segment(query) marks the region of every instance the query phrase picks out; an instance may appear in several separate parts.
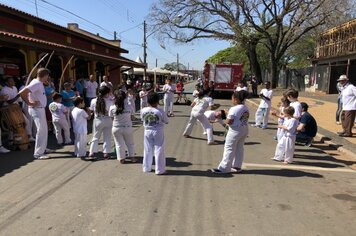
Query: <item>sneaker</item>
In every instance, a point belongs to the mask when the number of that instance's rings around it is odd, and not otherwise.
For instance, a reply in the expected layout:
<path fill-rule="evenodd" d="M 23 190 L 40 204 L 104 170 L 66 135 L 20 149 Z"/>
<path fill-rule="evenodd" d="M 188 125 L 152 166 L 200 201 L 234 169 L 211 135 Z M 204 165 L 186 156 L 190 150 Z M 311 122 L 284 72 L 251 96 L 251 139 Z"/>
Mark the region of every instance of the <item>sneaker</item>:
<path fill-rule="evenodd" d="M 304 146 L 311 147 L 312 145 L 313 139 L 312 139 L 304 144 L 306 145 Z"/>
<path fill-rule="evenodd" d="M 242 171 L 242 169 L 237 167 L 232 167 L 231 170 L 232 173 L 241 173 Z"/>
<path fill-rule="evenodd" d="M 36 140 L 34 137 L 30 137 L 29 140 L 29 142 L 35 142 Z"/>
<path fill-rule="evenodd" d="M 34 156 L 34 158 L 38 160 L 43 160 L 48 159 L 51 157 L 44 155 L 40 155 L 42 156 Z"/>
<path fill-rule="evenodd" d="M 0 146 L 0 153 L 8 153 L 11 151 L 2 146 Z"/>

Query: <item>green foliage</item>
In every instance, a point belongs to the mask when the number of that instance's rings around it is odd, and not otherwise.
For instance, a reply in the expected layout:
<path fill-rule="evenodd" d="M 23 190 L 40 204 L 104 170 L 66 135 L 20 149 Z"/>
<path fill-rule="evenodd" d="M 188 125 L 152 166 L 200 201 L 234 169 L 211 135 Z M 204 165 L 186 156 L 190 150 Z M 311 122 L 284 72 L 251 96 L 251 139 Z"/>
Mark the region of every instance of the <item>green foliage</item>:
<path fill-rule="evenodd" d="M 175 62 L 171 62 L 173 63 L 167 63 L 160 69 L 163 69 L 171 71 L 177 71 L 177 63 Z M 186 70 L 186 66 L 180 63 L 179 64 L 179 70 Z"/>
<path fill-rule="evenodd" d="M 311 36 L 304 36 L 289 48 L 285 54 L 285 59 L 287 67 L 295 69 L 304 68 L 310 66 L 311 64 L 310 58 L 312 58 L 314 54 L 315 46 L 316 48 L 316 43 L 313 37 Z"/>

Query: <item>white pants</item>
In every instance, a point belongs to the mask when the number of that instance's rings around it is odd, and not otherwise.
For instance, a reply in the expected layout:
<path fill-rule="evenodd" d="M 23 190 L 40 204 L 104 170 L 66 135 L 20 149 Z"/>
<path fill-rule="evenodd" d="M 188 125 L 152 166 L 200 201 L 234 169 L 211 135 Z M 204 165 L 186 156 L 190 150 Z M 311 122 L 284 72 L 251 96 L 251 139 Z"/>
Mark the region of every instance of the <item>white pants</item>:
<path fill-rule="evenodd" d="M 192 112 L 189 120 L 183 135 L 190 135 L 192 131 L 193 127 L 197 120 L 200 122 L 203 127 L 203 129 L 207 132 L 207 136 L 208 142 L 209 143 L 214 141 L 213 135 L 213 131 L 212 126 L 209 121 L 207 117 L 202 113 L 196 113 Z"/>
<path fill-rule="evenodd" d="M 283 160 L 290 163 L 293 162 L 293 158 L 295 145 L 295 141 L 296 137 L 294 136 L 290 137 L 282 136 L 278 143 L 276 147 L 275 155 L 274 159 L 282 161 Z"/>
<path fill-rule="evenodd" d="M 36 132 L 32 129 L 34 128 L 33 125 L 34 122 L 32 117 L 29 113 L 29 108 L 27 104 L 25 103 L 24 102 L 22 109 L 23 112 L 26 118 L 25 120 L 26 126 L 26 131 L 32 138 L 35 133 Z M 26 120 L 27 118 L 27 122 Z"/>
<path fill-rule="evenodd" d="M 173 103 L 174 97 L 172 96 L 166 95 L 165 93 L 164 98 L 164 110 L 167 115 L 170 114 L 174 113 L 173 112 Z"/>
<path fill-rule="evenodd" d="M 129 157 L 133 157 L 135 155 L 135 151 L 133 135 L 133 131 L 132 127 L 113 127 L 112 129 L 112 133 L 114 137 L 114 140 L 116 149 L 117 159 L 120 160 L 125 159 L 125 145 L 127 146 L 128 152 Z"/>
<path fill-rule="evenodd" d="M 66 114 L 66 118 L 68 125 L 69 128 L 73 127 L 71 125 L 71 116 L 72 118 L 71 113 L 74 108 L 74 106 L 70 107 L 66 107 L 68 111 Z"/>
<path fill-rule="evenodd" d="M 74 154 L 78 157 L 85 157 L 86 155 L 87 136 L 87 134 L 81 134 L 75 133 L 75 149 Z"/>
<path fill-rule="evenodd" d="M 276 136 L 278 141 L 282 138 L 284 134 L 284 130 L 280 128 L 279 129 L 278 127 Z"/>
<path fill-rule="evenodd" d="M 218 167 L 219 170 L 223 172 L 231 172 L 231 167 L 237 168 L 241 168 L 243 162 L 244 156 L 244 143 L 248 133 L 248 131 L 247 127 L 240 131 L 236 131 L 229 129 L 229 130 L 226 136 L 224 148 L 223 158 Z"/>
<path fill-rule="evenodd" d="M 147 102 L 143 101 L 142 100 L 141 98 L 140 103 L 140 107 L 141 111 L 144 107 L 147 107 Z"/>
<path fill-rule="evenodd" d="M 35 146 L 34 153 L 34 157 L 38 157 L 44 154 L 47 147 L 48 135 L 48 129 L 46 117 L 45 110 L 44 108 L 29 108 L 29 113 L 32 117 L 34 121 L 35 125 L 37 129 Z"/>
<path fill-rule="evenodd" d="M 59 120 L 53 120 L 53 122 L 52 122 L 55 129 L 55 134 L 57 141 L 58 144 L 62 144 L 63 143 L 62 130 L 64 131 L 65 141 L 66 144 L 71 143 L 70 130 L 67 120 L 61 119 Z"/>
<path fill-rule="evenodd" d="M 103 153 L 107 154 L 112 152 L 111 151 L 111 138 L 112 124 L 112 120 L 109 116 L 106 116 L 102 117 L 98 117 L 94 119 L 94 127 L 95 127 L 90 147 L 90 154 L 96 153 L 98 149 L 98 143 L 101 136 L 102 133 L 103 135 L 103 142 L 104 140 L 103 147 Z"/>
<path fill-rule="evenodd" d="M 146 130 L 145 128 L 144 135 L 144 147 L 143 168 L 143 172 L 151 172 L 152 169 L 153 155 L 155 156 L 155 173 L 157 174 L 161 174 L 165 172 L 166 161 L 164 151 L 164 131 L 163 129 L 157 130 Z"/>
<path fill-rule="evenodd" d="M 256 125 L 260 125 L 262 121 L 262 127 L 266 128 L 268 124 L 268 123 L 270 108 L 262 108 L 258 107 L 258 108 L 255 115 L 255 123 Z"/>

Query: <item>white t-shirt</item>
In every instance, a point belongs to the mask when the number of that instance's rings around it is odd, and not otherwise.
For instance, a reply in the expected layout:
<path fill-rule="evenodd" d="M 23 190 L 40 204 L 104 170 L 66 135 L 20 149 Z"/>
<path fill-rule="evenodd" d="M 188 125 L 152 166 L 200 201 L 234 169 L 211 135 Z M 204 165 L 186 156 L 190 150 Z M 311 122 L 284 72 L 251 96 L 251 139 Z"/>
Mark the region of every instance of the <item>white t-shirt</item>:
<path fill-rule="evenodd" d="M 272 89 L 267 89 L 265 88 L 261 90 L 260 93 L 261 94 L 270 99 L 269 101 L 267 100 L 263 97 L 262 98 L 262 99 L 259 106 L 261 108 L 270 108 L 271 106 L 272 95 L 273 93 Z"/>
<path fill-rule="evenodd" d="M 341 95 L 343 106 L 343 110 L 348 111 L 352 110 L 356 110 L 356 88 L 354 85 L 350 84 L 348 85 L 347 85 L 341 93 Z"/>
<path fill-rule="evenodd" d="M 146 90 L 146 92 L 144 91 L 140 91 L 139 94 L 140 99 L 141 103 L 147 104 L 147 94 L 148 94 Z"/>
<path fill-rule="evenodd" d="M 204 114 L 210 122 L 214 122 L 218 119 L 218 123 L 221 123 L 219 124 L 224 125 L 224 123 L 222 119 L 221 118 L 219 119 L 216 117 L 215 111 L 209 110 L 210 111 L 205 111 Z"/>
<path fill-rule="evenodd" d="M 165 93 L 165 97 L 166 96 L 173 98 L 174 94 L 175 89 L 176 91 L 175 85 L 171 84 L 165 84 L 162 89 Z"/>
<path fill-rule="evenodd" d="M 47 98 L 45 94 L 45 91 L 43 83 L 36 78 L 32 80 L 26 88 L 30 90 L 29 97 L 30 102 L 34 102 L 39 101 L 40 103 L 39 107 L 43 107 L 42 108 L 46 107 L 47 103 Z"/>
<path fill-rule="evenodd" d="M 227 117 L 227 119 L 233 120 L 233 123 L 229 125 L 229 129 L 231 129 L 235 131 L 240 131 L 245 130 L 247 133 L 248 127 L 249 111 L 247 107 L 243 104 L 240 104 L 230 108 Z"/>
<path fill-rule="evenodd" d="M 113 87 L 112 83 L 108 81 L 108 82 L 103 81 L 100 85 L 100 87 L 107 86 L 105 87 L 113 88 Z"/>
<path fill-rule="evenodd" d="M 301 105 L 299 101 L 294 101 L 296 102 L 292 102 L 291 101 L 290 106 L 294 108 L 295 111 L 293 117 L 296 117 L 294 118 L 299 119 L 301 117 L 302 109 Z"/>
<path fill-rule="evenodd" d="M 236 91 L 242 91 L 240 90 L 248 91 L 248 88 L 246 86 L 242 87 L 242 88 L 238 86 L 236 89 Z"/>
<path fill-rule="evenodd" d="M 194 90 L 192 94 L 192 96 L 196 98 L 198 96 L 199 92 L 198 90 Z"/>
<path fill-rule="evenodd" d="M 55 102 L 53 102 L 49 104 L 49 109 L 52 115 L 52 120 L 54 121 L 58 121 L 62 119 L 66 119 L 66 117 L 65 113 L 69 111 L 68 110 L 63 104 Z"/>
<path fill-rule="evenodd" d="M 197 98 L 194 101 L 195 104 L 193 108 L 192 109 L 192 113 L 200 114 L 204 114 L 204 113 L 209 106 L 209 102 L 205 99 L 205 97 L 201 99 Z"/>
<path fill-rule="evenodd" d="M 95 80 L 94 82 L 90 81 L 86 81 L 84 85 L 84 86 L 86 90 L 86 97 L 91 98 L 97 97 L 96 96 L 96 91 L 98 87 L 98 84 Z"/>
<path fill-rule="evenodd" d="M 71 113 L 73 118 L 73 132 L 79 134 L 87 134 L 87 121 L 88 115 L 86 111 L 77 107 L 75 107 L 72 111 Z"/>
<path fill-rule="evenodd" d="M 283 126 L 285 126 L 289 129 L 287 130 L 283 129 L 283 135 L 288 137 L 292 137 L 296 136 L 296 130 L 299 124 L 299 121 L 297 119 L 293 118 L 287 119 L 289 118 L 284 118 Z"/>
<path fill-rule="evenodd" d="M 7 86 L 6 86 L 2 88 L 0 92 L 0 95 L 6 95 L 8 96 L 8 100 L 10 100 L 14 98 L 18 95 L 18 91 L 16 87 L 14 86 L 11 88 Z M 18 99 L 13 103 L 18 103 L 19 99 Z M 6 102 L 4 102 L 4 105 L 8 105 L 8 103 Z"/>
<path fill-rule="evenodd" d="M 113 118 L 113 127 L 132 127 L 131 112 L 131 108 L 128 104 L 126 98 L 124 104 L 124 109 L 122 113 L 118 114 L 116 114 L 117 109 L 115 104 L 110 107 L 109 113 L 109 116 Z"/>
<path fill-rule="evenodd" d="M 106 112 L 105 116 L 108 116 L 110 107 L 114 104 L 113 100 L 109 97 L 108 98 L 104 98 L 105 102 Z M 91 100 L 91 103 L 89 109 L 94 112 L 94 114 L 95 118 L 99 117 L 96 111 L 96 106 L 97 98 L 95 98 Z M 101 113 L 100 116 L 103 116 Z"/>
<path fill-rule="evenodd" d="M 159 130 L 163 129 L 164 125 L 164 124 L 168 124 L 168 117 L 166 113 L 160 108 L 148 107 L 146 107 L 142 109 L 141 114 L 141 119 L 143 122 L 144 128 L 150 130 Z"/>

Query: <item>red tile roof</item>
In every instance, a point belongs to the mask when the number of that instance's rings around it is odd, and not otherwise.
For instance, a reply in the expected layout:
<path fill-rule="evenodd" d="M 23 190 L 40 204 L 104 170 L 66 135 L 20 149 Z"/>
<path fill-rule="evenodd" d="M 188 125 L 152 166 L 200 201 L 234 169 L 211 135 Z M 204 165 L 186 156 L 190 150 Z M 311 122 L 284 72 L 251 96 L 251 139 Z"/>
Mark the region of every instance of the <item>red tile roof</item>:
<path fill-rule="evenodd" d="M 115 62 L 116 62 L 121 65 L 126 65 L 135 67 L 139 67 L 143 68 L 145 66 L 144 65 L 123 57 L 113 57 L 81 49 L 65 45 L 36 38 L 5 31 L 0 30 L 0 40 L 4 39 L 17 39 L 25 42 L 29 42 L 36 43 L 53 47 L 53 50 L 59 49 L 63 49 L 69 51 L 70 51 L 74 54 L 77 53 L 100 58 Z"/>

